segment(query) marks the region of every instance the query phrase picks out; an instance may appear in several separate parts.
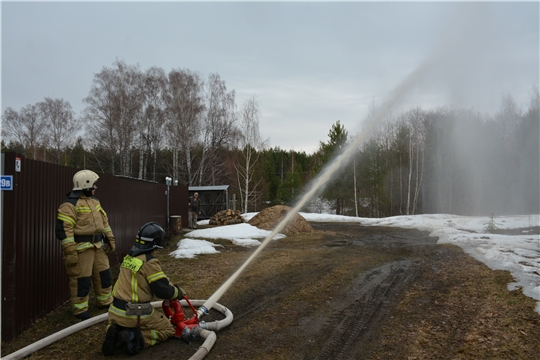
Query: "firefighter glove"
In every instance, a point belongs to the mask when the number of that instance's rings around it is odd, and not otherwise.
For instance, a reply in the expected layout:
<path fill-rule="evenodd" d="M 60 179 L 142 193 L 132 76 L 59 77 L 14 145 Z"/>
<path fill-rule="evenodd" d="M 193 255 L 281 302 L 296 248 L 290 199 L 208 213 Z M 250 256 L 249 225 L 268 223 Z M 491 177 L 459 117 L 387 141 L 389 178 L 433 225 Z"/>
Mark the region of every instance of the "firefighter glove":
<path fill-rule="evenodd" d="M 79 259 L 75 242 L 69 242 L 65 244 L 63 244 L 64 257 L 64 261 L 67 268 L 71 268 L 75 266 L 79 263 Z"/>
<path fill-rule="evenodd" d="M 185 290 L 184 290 L 180 287 L 175 285 L 175 286 L 178 290 L 178 295 L 177 299 L 182 299 L 185 295 L 186 297 L 186 293 Z"/>
<path fill-rule="evenodd" d="M 107 244 L 105 251 L 107 254 L 112 253 L 114 252 L 116 248 L 115 246 L 115 242 L 116 241 L 112 240 Z"/>
<path fill-rule="evenodd" d="M 67 268 L 75 267 L 79 262 L 79 257 L 77 252 L 76 251 L 65 255 L 65 264 Z"/>

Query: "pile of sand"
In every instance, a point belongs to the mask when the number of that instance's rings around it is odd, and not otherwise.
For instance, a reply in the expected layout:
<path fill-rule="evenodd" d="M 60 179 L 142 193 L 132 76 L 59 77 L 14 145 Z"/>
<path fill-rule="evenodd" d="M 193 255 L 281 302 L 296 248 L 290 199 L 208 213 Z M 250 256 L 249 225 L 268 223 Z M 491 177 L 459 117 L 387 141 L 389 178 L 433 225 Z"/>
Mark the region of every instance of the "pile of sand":
<path fill-rule="evenodd" d="M 276 226 L 286 215 L 291 208 L 283 205 L 278 205 L 262 210 L 248 222 L 251 225 L 264 230 L 273 230 Z M 295 218 L 280 232 L 287 236 L 303 233 L 310 233 L 314 231 L 311 225 L 307 222 L 305 218 L 298 214 L 297 214 Z"/>

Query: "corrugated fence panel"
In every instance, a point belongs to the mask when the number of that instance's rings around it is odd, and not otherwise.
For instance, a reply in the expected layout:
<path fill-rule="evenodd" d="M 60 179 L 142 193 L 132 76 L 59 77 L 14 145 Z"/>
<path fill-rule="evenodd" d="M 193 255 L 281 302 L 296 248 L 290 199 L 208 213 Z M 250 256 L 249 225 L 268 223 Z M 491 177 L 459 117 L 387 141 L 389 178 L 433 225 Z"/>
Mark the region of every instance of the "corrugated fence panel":
<path fill-rule="evenodd" d="M 15 223 L 17 208 L 16 196 L 18 192 L 15 185 L 13 185 L 13 190 L 9 191 L 3 190 L 2 193 L 3 208 L 2 231 L 2 334 L 4 339 L 9 339 L 13 337 L 14 333 L 13 328 L 17 322 L 15 318 L 16 312 L 15 308 L 16 304 L 15 294 L 16 292 L 16 284 L 15 280 L 16 268 L 16 244 L 15 240 L 16 234 L 16 228 Z M 13 183 L 16 183 L 18 177 L 14 173 L 14 165 L 15 158 L 14 154 L 5 154 L 3 166 L 5 175 L 13 175 Z"/>
<path fill-rule="evenodd" d="M 64 303 L 69 297 L 68 280 L 62 260 L 62 251 L 60 243 L 56 238 L 54 230 L 57 210 L 73 187 L 72 178 L 78 169 L 26 159 L 22 159 L 20 172 L 15 171 L 16 153 L 6 153 L 4 159 L 4 175 L 13 175 L 14 189 L 10 191 L 3 191 L 2 248 L 2 341 L 9 341 L 19 334 L 36 320 Z M 115 254 L 109 256 L 111 266 L 124 256 L 132 245 L 138 230 L 145 222 L 156 221 L 165 227 L 167 223 L 167 185 L 98 173 L 100 177 L 96 194 L 108 216 L 110 224 L 116 239 L 118 258 Z M 170 215 L 180 215 L 187 220 L 188 186 L 176 186 L 170 188 Z"/>
<path fill-rule="evenodd" d="M 187 228 L 188 220 L 188 210 L 189 194 L 187 186 L 173 186 L 169 188 L 171 193 L 170 204 L 170 216 L 181 216 L 182 220 L 182 226 Z"/>
<path fill-rule="evenodd" d="M 100 201 L 108 216 L 114 234 L 119 242 L 117 245 L 119 257 L 125 255 L 134 242 L 136 234 L 141 226 L 148 222 L 155 221 L 165 228 L 167 221 L 167 186 L 164 184 L 142 181 L 130 178 L 118 177 L 108 174 L 99 174 L 98 188 L 96 192 L 96 196 Z M 187 186 L 178 186 L 179 192 L 183 192 L 187 195 Z"/>

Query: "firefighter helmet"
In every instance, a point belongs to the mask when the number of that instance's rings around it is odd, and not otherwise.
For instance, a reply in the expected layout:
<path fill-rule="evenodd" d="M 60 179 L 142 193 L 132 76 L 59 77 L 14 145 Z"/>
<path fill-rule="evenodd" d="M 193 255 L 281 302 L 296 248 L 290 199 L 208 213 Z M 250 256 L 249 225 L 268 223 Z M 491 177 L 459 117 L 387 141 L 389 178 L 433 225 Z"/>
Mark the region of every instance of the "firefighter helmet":
<path fill-rule="evenodd" d="M 156 222 L 149 222 L 142 226 L 139 231 L 136 237 L 136 242 L 135 246 L 141 250 L 153 250 L 157 248 L 163 248 L 163 239 L 165 232 L 163 228 Z"/>
<path fill-rule="evenodd" d="M 87 190 L 92 189 L 95 183 L 100 177 L 94 172 L 90 170 L 82 170 L 78 172 L 73 176 L 73 181 L 74 185 L 73 190 Z"/>

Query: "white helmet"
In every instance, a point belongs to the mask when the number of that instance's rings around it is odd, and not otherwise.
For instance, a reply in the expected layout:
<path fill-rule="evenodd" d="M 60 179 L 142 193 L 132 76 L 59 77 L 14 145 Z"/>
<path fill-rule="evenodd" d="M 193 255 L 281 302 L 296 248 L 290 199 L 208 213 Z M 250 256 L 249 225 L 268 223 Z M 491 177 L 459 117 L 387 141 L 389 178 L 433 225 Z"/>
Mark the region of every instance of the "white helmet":
<path fill-rule="evenodd" d="M 92 189 L 95 183 L 100 177 L 94 172 L 90 170 L 82 170 L 78 172 L 73 176 L 73 181 L 74 185 L 73 190 L 83 190 Z"/>

